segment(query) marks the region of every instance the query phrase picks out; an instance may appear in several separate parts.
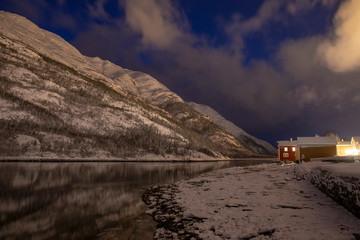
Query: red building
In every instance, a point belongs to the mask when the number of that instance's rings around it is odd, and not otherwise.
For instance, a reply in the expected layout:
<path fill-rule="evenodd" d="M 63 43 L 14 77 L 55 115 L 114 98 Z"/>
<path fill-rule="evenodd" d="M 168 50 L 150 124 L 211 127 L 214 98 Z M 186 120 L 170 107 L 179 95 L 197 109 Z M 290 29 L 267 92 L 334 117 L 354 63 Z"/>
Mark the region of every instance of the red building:
<path fill-rule="evenodd" d="M 282 161 L 295 161 L 296 159 L 296 153 L 298 149 L 297 144 L 298 146 L 297 141 L 293 141 L 291 138 L 290 141 L 278 141 L 278 159 Z"/>

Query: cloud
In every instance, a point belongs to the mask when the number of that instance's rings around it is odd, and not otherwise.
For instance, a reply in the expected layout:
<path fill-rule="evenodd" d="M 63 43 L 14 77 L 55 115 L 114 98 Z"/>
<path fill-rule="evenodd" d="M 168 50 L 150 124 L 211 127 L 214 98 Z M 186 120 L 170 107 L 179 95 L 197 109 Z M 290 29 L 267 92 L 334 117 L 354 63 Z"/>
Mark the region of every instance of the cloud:
<path fill-rule="evenodd" d="M 255 115 L 260 116 L 265 122 L 269 123 L 280 119 L 279 115 L 273 114 L 274 110 L 280 108 L 280 102 L 287 102 L 290 95 L 283 91 L 284 87 L 282 76 L 268 64 L 262 61 L 253 62 L 249 68 L 242 67 L 241 36 L 236 37 L 236 29 L 227 28 L 231 40 L 222 46 L 213 47 L 207 37 L 197 35 L 191 32 L 186 19 L 179 8 L 168 1 L 146 0 L 130 0 L 125 2 L 126 20 L 128 27 L 138 34 L 141 39 L 142 45 L 141 49 L 137 49 L 138 53 L 142 51 L 150 54 L 154 60 L 150 67 L 142 66 L 142 70 L 155 76 L 171 89 L 175 89 L 177 93 L 187 100 L 193 100 L 202 103 L 208 102 L 219 109 L 222 102 L 250 111 Z M 261 12 L 265 15 L 267 3 Z M 270 1 L 275 5 L 277 1 Z M 294 112 L 291 108 L 287 112 Z M 271 86 L 268 85 L 271 80 Z"/>
<path fill-rule="evenodd" d="M 277 134 L 274 130 L 284 131 L 285 128 L 290 129 L 288 135 L 295 135 L 303 134 L 303 129 L 317 129 L 318 133 L 329 129 L 344 128 L 344 119 L 360 118 L 360 113 L 353 113 L 358 106 L 360 87 L 358 83 L 358 74 L 353 72 L 339 74 L 331 71 L 323 63 L 317 52 L 320 45 L 327 41 L 327 35 L 318 35 L 296 40 L 288 40 L 282 43 L 274 56 L 274 64 L 265 61 L 253 60 L 245 65 L 242 64 L 246 47 L 245 36 L 253 31 L 261 31 L 270 23 L 282 24 L 281 19 L 312 10 L 318 3 L 325 7 L 332 7 L 337 0 L 293 0 L 265 1 L 255 16 L 249 19 L 243 19 L 241 15 L 235 13 L 230 22 L 224 22 L 222 26 L 229 39 L 221 45 L 214 46 L 206 36 L 193 33 L 185 16 L 175 1 L 149 0 L 121 0 L 119 5 L 125 8 L 125 19 L 118 19 L 116 26 L 94 24 L 78 35 L 74 42 L 81 52 L 94 56 L 99 55 L 104 59 L 108 59 L 124 67 L 149 73 L 187 101 L 193 101 L 209 105 L 240 126 L 254 134 L 268 131 L 268 135 Z M 143 63 L 138 55 L 145 55 L 151 57 L 151 64 Z M 346 126 L 348 131 L 353 122 L 349 120 Z M 288 10 L 291 2 L 293 5 L 292 10 Z"/>
<path fill-rule="evenodd" d="M 262 5 L 258 11 L 256 16 L 253 17 L 243 22 L 239 25 L 239 29 L 242 33 L 246 33 L 259 30 L 264 24 L 268 22 L 276 16 L 278 11 L 279 11 L 281 6 L 284 4 L 284 0 L 266 0 Z"/>
<path fill-rule="evenodd" d="M 282 67 L 282 74 L 283 78 L 287 79 L 288 85 L 283 89 L 290 92 L 292 96 L 288 99 L 291 103 L 292 108 L 299 114 L 292 114 L 284 113 L 283 115 L 287 120 L 284 122 L 295 121 L 302 123 L 298 128 L 292 131 L 303 134 L 303 131 L 314 130 L 311 134 L 324 132 L 328 129 L 333 129 L 343 136 L 349 136 L 358 134 L 359 129 L 356 123 L 356 119 L 360 117 L 360 112 L 357 111 L 360 88 L 359 81 L 359 72 L 348 72 L 340 73 L 334 72 L 324 65 L 317 54 L 317 49 L 326 39 L 326 35 L 319 35 L 311 37 L 288 41 L 282 44 L 278 52 L 279 65 Z M 285 107 L 283 111 L 288 111 Z"/>
<path fill-rule="evenodd" d="M 307 11 L 313 9 L 317 4 L 321 4 L 323 6 L 327 7 L 331 7 L 335 5 L 335 3 L 339 1 L 340 0 L 293 0 L 291 1 L 287 1 L 286 9 L 290 14 L 294 15 L 300 12 Z"/>
<path fill-rule="evenodd" d="M 360 68 L 360 30 L 359 26 L 360 22 L 360 1 L 356 0 L 348 0 L 343 3 L 337 12 L 334 21 L 335 29 L 333 37 L 324 41 L 318 48 L 318 53 L 323 59 L 330 69 L 335 72 L 343 72 L 357 70 Z"/>
<path fill-rule="evenodd" d="M 43 17 L 44 18 L 42 13 L 48 10 L 48 3 L 44 0 L 25 1 L 17 0 L 4 0 L 3 3 L 9 7 L 9 10 L 17 13 L 35 22 L 44 21 Z"/>
<path fill-rule="evenodd" d="M 78 22 L 70 15 L 59 10 L 53 13 L 52 12 L 52 16 L 50 20 L 53 26 L 64 29 L 71 30 L 69 31 L 74 31 L 78 30 L 79 26 Z"/>
<path fill-rule="evenodd" d="M 319 4 L 326 7 L 331 7 L 340 0 L 265 0 L 257 12 L 256 15 L 248 19 L 244 20 L 240 14 L 234 14 L 232 20 L 231 24 L 227 27 L 227 32 L 231 32 L 233 33 L 236 31 L 242 35 L 261 30 L 265 26 L 270 23 L 274 21 L 283 21 L 287 13 L 294 15 L 299 14 L 314 9 L 315 6 Z"/>
<path fill-rule="evenodd" d="M 90 57 L 100 57 L 104 59 L 109 60 L 122 66 L 135 70 L 139 68 L 140 62 L 137 55 L 138 55 L 141 42 L 136 34 L 120 20 L 113 20 L 111 25 L 94 23 L 88 26 L 86 30 L 78 34 L 72 43 L 79 51 Z"/>
<path fill-rule="evenodd" d="M 126 4 L 126 21 L 131 29 L 139 34 L 143 44 L 142 51 L 150 51 L 155 62 L 147 68 L 142 66 L 143 70 L 155 76 L 171 89 L 175 89 L 186 100 L 198 101 L 209 104 L 219 110 L 226 104 L 231 104 L 233 108 L 242 109 L 256 118 L 262 119 L 262 124 L 269 125 L 278 124 L 298 116 L 301 109 L 308 108 L 315 108 L 326 103 L 327 95 L 331 96 L 334 90 L 323 86 L 317 81 L 330 73 L 320 63 L 314 54 L 318 45 L 324 38 L 319 36 L 301 40 L 284 43 L 278 53 L 282 71 L 276 70 L 268 63 L 261 61 L 252 61 L 249 66 L 242 66 L 243 36 L 250 31 L 258 31 L 266 24 L 284 11 L 284 7 L 288 5 L 289 1 L 265 1 L 255 16 L 243 22 L 240 15 L 234 15 L 231 22 L 224 26 L 230 40 L 222 46 L 212 47 L 207 40 L 192 33 L 186 26 L 186 21 L 181 17 L 181 11 L 168 2 L 140 0 L 135 1 L 129 0 Z M 306 5 L 297 5 L 297 11 L 310 9 L 316 5 L 309 1 Z M 160 53 L 157 49 L 166 50 L 166 54 Z M 178 41 L 186 37 L 187 41 Z M 320 82 L 326 85 L 326 80 Z M 201 41 L 200 45 L 193 44 Z M 321 90 L 326 91 L 322 95 Z M 299 1 L 291 1 L 295 3 Z"/>
<path fill-rule="evenodd" d="M 78 28 L 78 24 L 72 16 L 64 11 L 64 5 L 66 4 L 66 0 L 56 0 L 56 8 L 54 9 L 50 2 L 45 0 L 21 1 L 23 0 L 4 0 L 5 5 L 8 5 L 8 10 L 14 12 L 23 16 L 34 22 L 40 26 L 48 26 L 50 25 L 57 28 L 68 29 L 72 31 L 76 30 Z"/>
<path fill-rule="evenodd" d="M 184 22 L 180 13 L 177 9 L 174 8 L 170 1 L 162 0 L 125 0 L 126 21 L 134 30 L 141 34 L 143 43 L 149 46 L 161 49 L 167 48 L 184 36 Z"/>
<path fill-rule="evenodd" d="M 349 99 L 353 98 L 360 90 L 360 86 L 358 83 L 358 73 L 354 72 L 344 73 L 335 73 L 322 64 L 321 60 L 317 54 L 318 47 L 325 41 L 326 37 L 321 35 L 301 39 L 289 41 L 282 44 L 278 52 L 278 58 L 283 71 L 283 76 L 291 81 L 291 85 L 289 89 L 294 88 L 297 101 L 297 107 L 300 109 L 311 106 L 316 107 L 326 107 L 333 111 L 337 104 L 350 106 Z"/>
<path fill-rule="evenodd" d="M 282 63 L 280 63 L 285 74 L 287 74 L 295 84 L 308 81 L 310 79 L 315 75 L 320 78 L 322 76 L 318 75 L 324 71 L 324 69 L 319 58 L 317 57 L 316 52 L 319 45 L 325 39 L 322 35 L 314 36 L 297 40 L 290 40 L 283 42 L 278 50 L 276 58 Z"/>
<path fill-rule="evenodd" d="M 92 4 L 87 3 L 87 6 L 89 11 L 89 15 L 93 18 L 99 19 L 102 20 L 109 20 L 109 16 L 107 12 L 105 10 L 104 5 L 109 1 L 107 0 L 97 0 L 95 3 L 95 5 L 90 5 Z"/>

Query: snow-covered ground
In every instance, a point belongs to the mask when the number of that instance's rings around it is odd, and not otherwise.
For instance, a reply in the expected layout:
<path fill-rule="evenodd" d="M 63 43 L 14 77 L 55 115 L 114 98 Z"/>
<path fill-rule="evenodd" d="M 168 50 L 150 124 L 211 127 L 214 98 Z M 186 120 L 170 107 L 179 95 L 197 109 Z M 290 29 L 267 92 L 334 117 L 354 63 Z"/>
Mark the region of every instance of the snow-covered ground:
<path fill-rule="evenodd" d="M 159 239 L 178 239 L 184 237 L 199 239 L 360 239 L 360 220 L 340 205 L 327 196 L 309 181 L 297 174 L 303 165 L 290 165 L 282 166 L 275 163 L 255 166 L 230 168 L 204 174 L 199 177 L 179 182 L 172 185 L 158 186 L 148 190 L 144 195 L 144 201 L 151 207 L 150 211 L 159 224 L 155 237 Z M 311 165 L 304 165 L 305 169 L 311 168 Z M 359 184 L 357 188 L 352 190 L 359 192 Z M 350 168 L 348 165 L 341 169 Z"/>
<path fill-rule="evenodd" d="M 323 191 L 327 195 L 342 205 L 360 219 L 360 163 L 354 161 L 349 158 L 342 158 L 342 160 L 335 158 L 331 159 L 326 159 L 324 161 L 313 161 L 297 165 L 294 169 L 296 175 L 309 181 Z"/>

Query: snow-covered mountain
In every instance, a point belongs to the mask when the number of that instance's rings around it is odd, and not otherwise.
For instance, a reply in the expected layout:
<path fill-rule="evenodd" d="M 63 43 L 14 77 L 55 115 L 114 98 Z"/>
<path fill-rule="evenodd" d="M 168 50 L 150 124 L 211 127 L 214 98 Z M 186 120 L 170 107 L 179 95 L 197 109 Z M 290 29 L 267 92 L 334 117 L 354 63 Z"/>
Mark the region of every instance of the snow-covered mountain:
<path fill-rule="evenodd" d="M 103 75 L 112 79 L 124 88 L 129 91 L 145 99 L 153 104 L 157 105 L 161 105 L 167 102 L 175 101 L 180 102 L 184 102 L 178 95 L 171 91 L 169 89 L 154 78 L 147 74 L 140 72 L 128 70 L 121 67 L 106 60 L 103 60 L 97 57 L 93 58 L 87 57 L 88 61 L 95 70 Z"/>
<path fill-rule="evenodd" d="M 187 104 L 178 96 L 152 77 L 144 73 L 129 70 L 99 58 L 86 57 L 59 36 L 41 29 L 25 18 L 18 15 L 0 11 L 0 143 L 0 156 L 38 156 L 59 158 L 68 157 L 86 157 L 107 158 L 111 157 L 132 159 L 159 158 L 185 159 L 206 158 L 228 158 L 264 156 L 250 149 L 207 117 L 196 111 Z"/>
<path fill-rule="evenodd" d="M 277 151 L 271 144 L 263 140 L 257 138 L 249 134 L 242 129 L 237 126 L 233 123 L 227 120 L 212 108 L 206 105 L 199 104 L 192 102 L 187 103 L 194 109 L 199 112 L 207 116 L 212 119 L 215 123 L 234 136 L 243 144 L 253 151 L 257 153 L 275 155 Z"/>

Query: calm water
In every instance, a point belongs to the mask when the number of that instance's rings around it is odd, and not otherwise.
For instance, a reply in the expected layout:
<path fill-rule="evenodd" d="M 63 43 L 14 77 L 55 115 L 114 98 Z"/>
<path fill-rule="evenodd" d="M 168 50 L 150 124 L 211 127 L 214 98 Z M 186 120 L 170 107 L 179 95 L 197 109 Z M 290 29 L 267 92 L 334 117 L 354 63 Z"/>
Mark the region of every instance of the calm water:
<path fill-rule="evenodd" d="M 226 167 L 252 165 L 262 162 L 249 160 L 249 161 L 206 162 L 192 163 L 58 163 L 0 163 L 0 239 L 152 239 L 156 224 L 145 214 L 146 206 L 141 200 L 141 194 L 147 187 L 158 184 L 169 183 L 182 179 L 193 177 L 205 172 Z"/>

